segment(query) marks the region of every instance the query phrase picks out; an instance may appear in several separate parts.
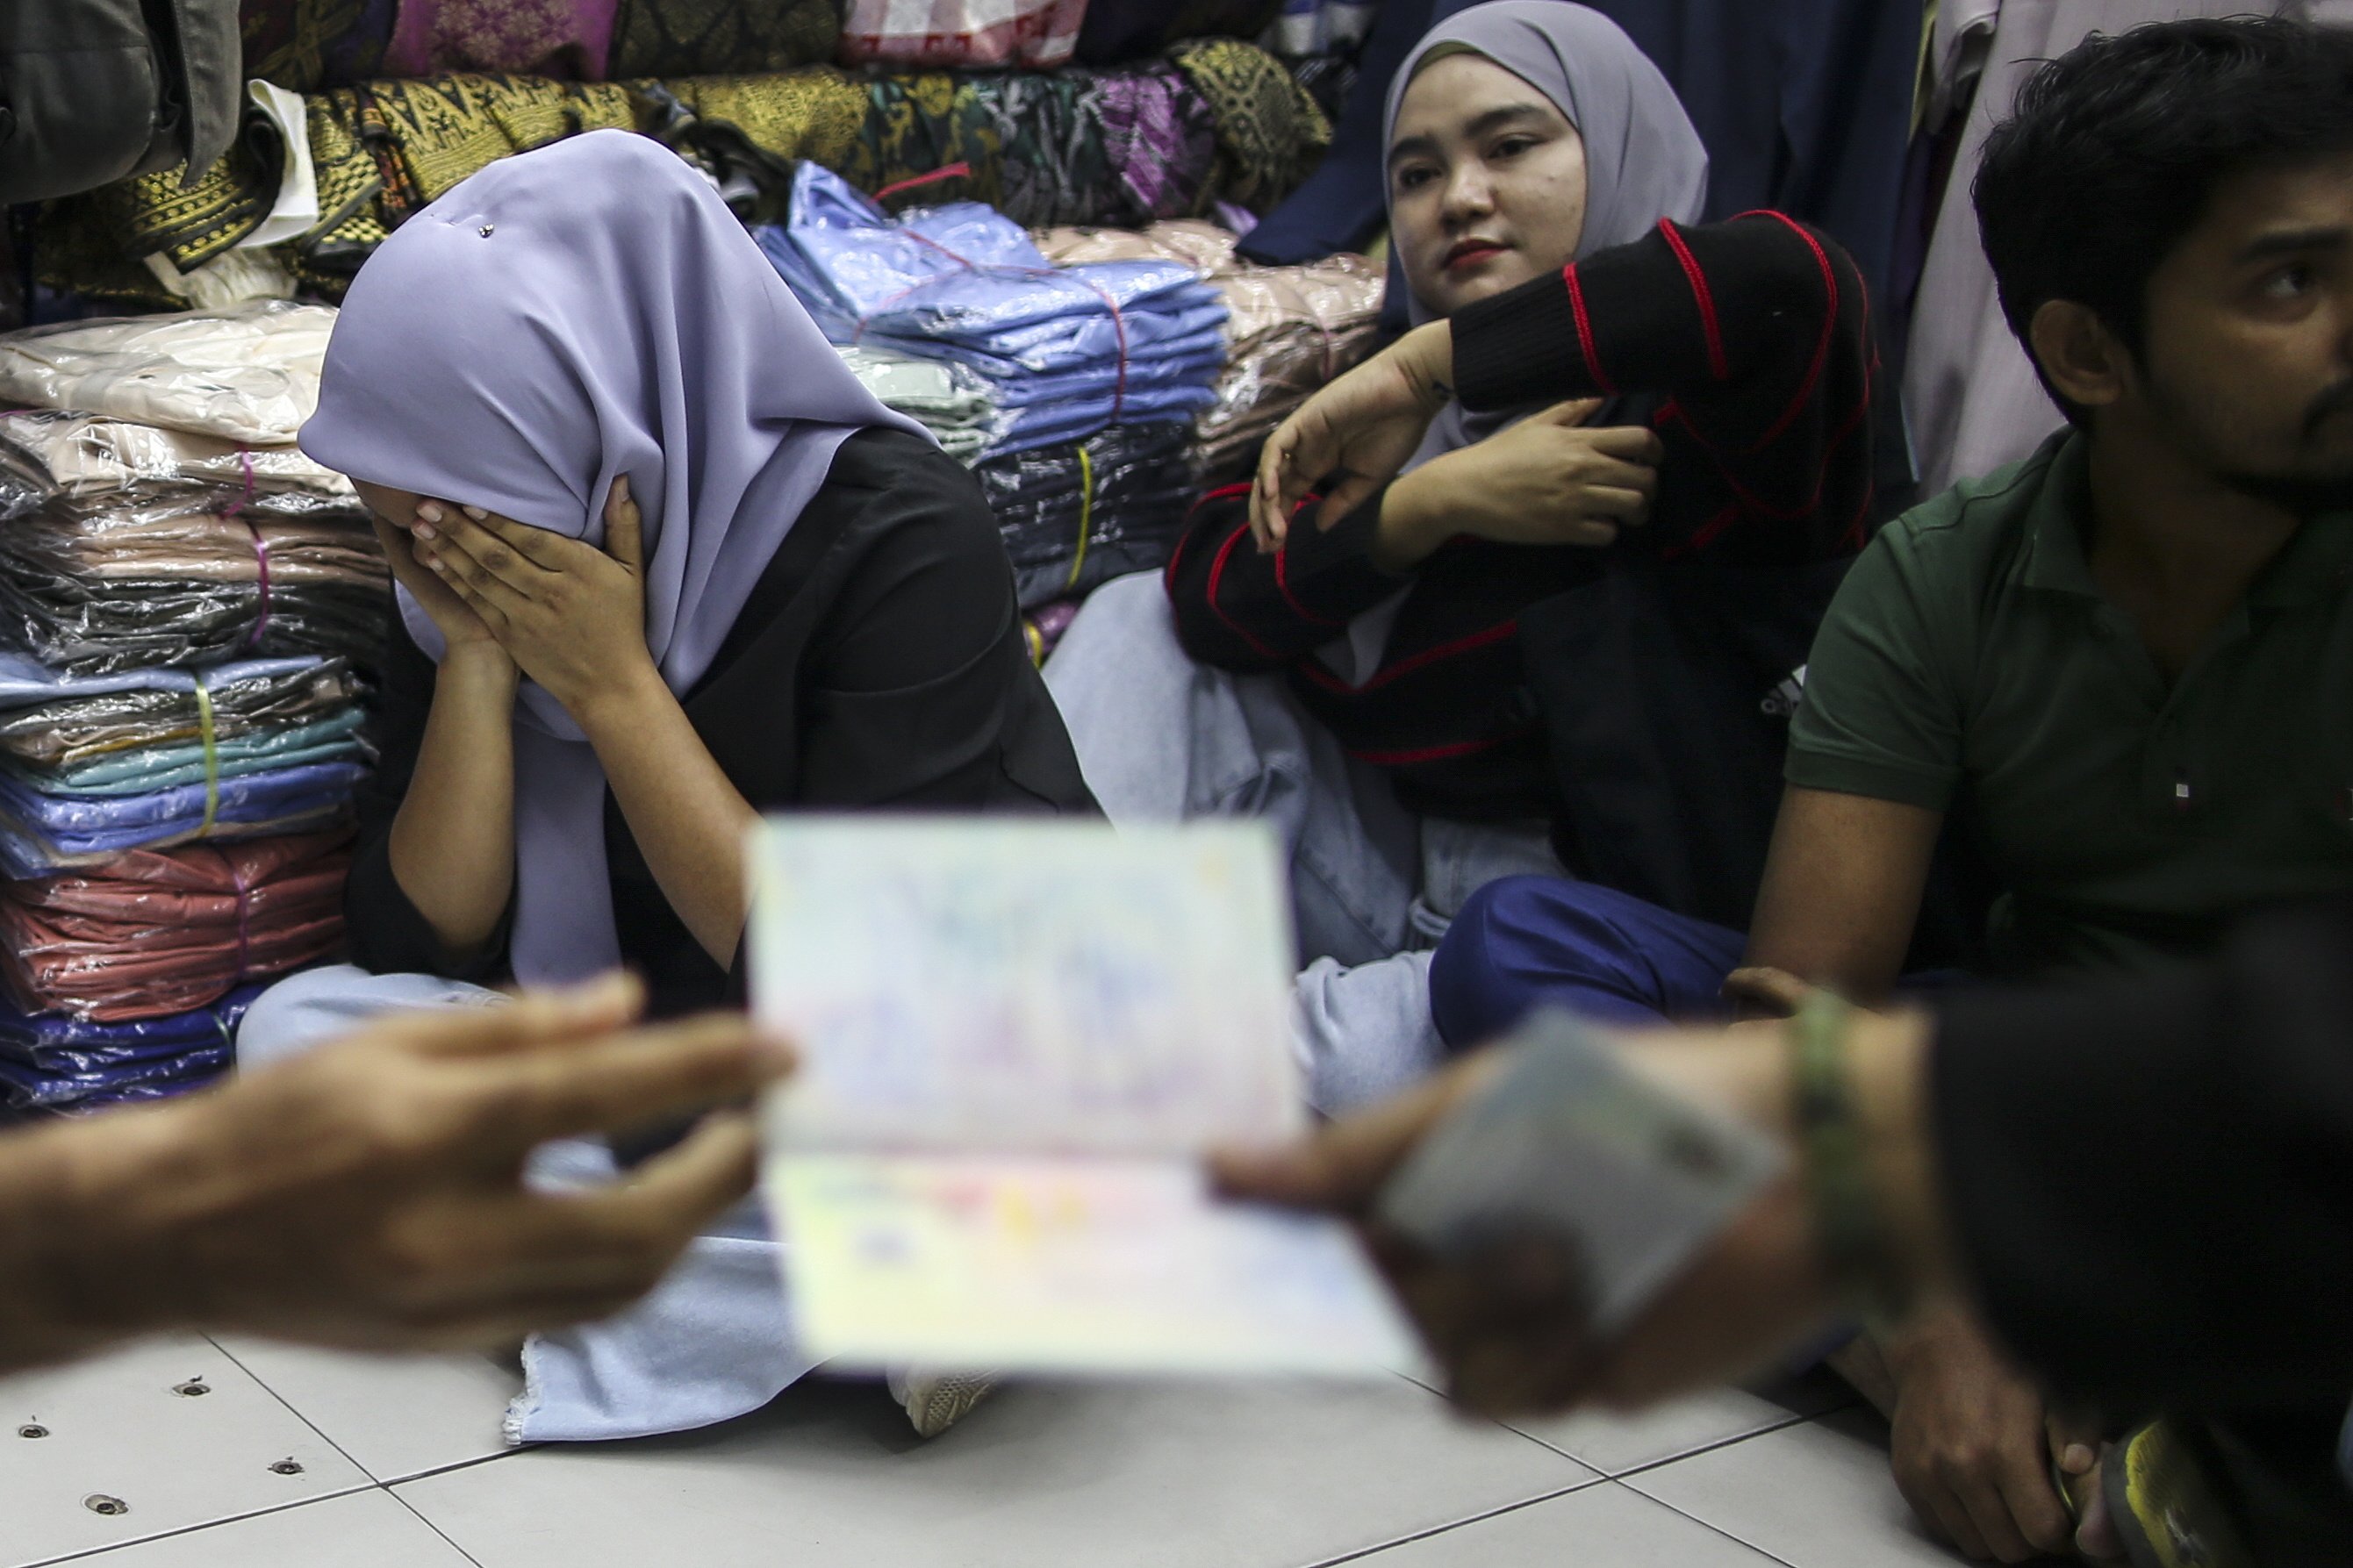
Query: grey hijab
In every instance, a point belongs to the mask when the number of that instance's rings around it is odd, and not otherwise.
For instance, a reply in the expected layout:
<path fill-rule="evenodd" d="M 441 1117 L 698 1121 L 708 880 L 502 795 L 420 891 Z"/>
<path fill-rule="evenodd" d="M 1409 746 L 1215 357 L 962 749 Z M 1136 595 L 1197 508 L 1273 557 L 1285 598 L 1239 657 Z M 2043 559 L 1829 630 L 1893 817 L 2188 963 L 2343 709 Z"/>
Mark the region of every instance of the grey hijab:
<path fill-rule="evenodd" d="M 1588 195 L 1575 260 L 1641 238 L 1664 217 L 1686 224 L 1699 220 L 1707 190 L 1708 155 L 1671 85 L 1628 36 L 1607 16 L 1569 0 L 1489 0 L 1440 23 L 1418 44 L 1391 84 L 1385 118 L 1384 149 L 1394 142 L 1398 109 L 1409 83 L 1433 55 L 1474 52 L 1510 71 L 1544 94 L 1577 130 L 1585 144 Z M 1530 411 L 1473 415 L 1451 404 L 1438 416 L 1410 467 L 1485 438 Z M 1409 318 L 1418 326 L 1433 318 L 1418 299 L 1409 300 Z"/>

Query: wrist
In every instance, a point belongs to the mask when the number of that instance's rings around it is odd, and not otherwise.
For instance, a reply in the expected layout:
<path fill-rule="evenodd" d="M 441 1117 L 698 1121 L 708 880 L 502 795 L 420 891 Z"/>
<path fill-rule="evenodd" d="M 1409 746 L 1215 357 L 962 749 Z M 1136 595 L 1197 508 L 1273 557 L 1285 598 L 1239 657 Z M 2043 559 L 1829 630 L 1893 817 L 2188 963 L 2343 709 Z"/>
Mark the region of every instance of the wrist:
<path fill-rule="evenodd" d="M 1396 345 L 1402 364 L 1426 414 L 1433 416 L 1455 397 L 1451 324 L 1440 320 L 1412 330 Z"/>
<path fill-rule="evenodd" d="M 1924 1016 L 1910 1011 L 1884 1015 L 1856 1010 L 1831 992 L 1811 994 L 1787 1024 L 1787 1102 L 1822 1256 L 1850 1301 L 1880 1321 L 1901 1321 L 1925 1294 L 1946 1283 L 1946 1247 L 1930 1169 L 1924 1097 L 1927 1026 Z"/>
<path fill-rule="evenodd" d="M 437 690 L 447 685 L 477 696 L 512 698 L 520 679 L 519 669 L 511 655 L 493 639 L 450 644 L 445 652 L 437 675 Z"/>
<path fill-rule="evenodd" d="M 1369 553 L 1375 568 L 1392 575 L 1404 575 L 1420 565 L 1444 541 L 1443 511 L 1433 499 L 1429 466 L 1398 477 L 1382 494 Z"/>
<path fill-rule="evenodd" d="M 575 692 L 556 693 L 558 700 L 594 745 L 605 738 L 642 724 L 648 713 L 677 706 L 677 698 L 670 692 L 649 655 Z"/>
<path fill-rule="evenodd" d="M 1926 1014 L 1909 1008 L 1889 1014 L 1863 1013 L 1856 1016 L 1850 1046 L 1851 1068 L 1867 1173 L 1879 1201 L 1883 1238 L 1893 1264 L 1915 1294 L 1946 1291 L 1953 1282 L 1952 1247 L 1936 1177 L 1927 1071 L 1934 1028 Z"/>

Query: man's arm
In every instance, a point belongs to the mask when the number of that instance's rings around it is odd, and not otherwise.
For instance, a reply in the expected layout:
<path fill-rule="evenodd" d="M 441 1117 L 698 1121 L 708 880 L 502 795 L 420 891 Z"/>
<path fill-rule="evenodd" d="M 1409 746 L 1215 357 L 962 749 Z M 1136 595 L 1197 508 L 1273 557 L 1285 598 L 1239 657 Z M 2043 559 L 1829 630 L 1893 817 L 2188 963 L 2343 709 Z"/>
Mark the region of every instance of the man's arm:
<path fill-rule="evenodd" d="M 1911 942 L 1944 814 L 1911 805 L 1792 785 L 1785 792 L 1749 935 L 1746 965 L 1777 969 L 1867 1004 L 1878 1003 L 1892 993 Z"/>
<path fill-rule="evenodd" d="M 1833 1359 L 1833 1364 L 1891 1418 L 1893 1459 L 1899 1488 L 1921 1516 L 1970 1556 L 2016 1562 L 2064 1546 L 2071 1522 L 2048 1479 L 2051 1461 L 2043 1396 L 1965 1308 L 1924 1312 L 1899 1330 L 1862 1337 Z M 1779 970 L 1869 1004 L 1882 1003 L 1894 988 L 1911 938 L 1944 814 L 1893 801 L 1794 786 L 1786 793 L 1750 936 L 1747 964 Z"/>
<path fill-rule="evenodd" d="M 91 1352 L 116 1340 L 172 1329 L 232 1330 L 353 1349 L 495 1346 L 539 1328 L 608 1316 L 649 1289 L 702 1223 L 747 1188 L 755 1153 L 747 1118 L 721 1115 L 623 1184 L 566 1194 L 529 1192 L 521 1177 L 530 1150 L 549 1139 L 593 1131 L 621 1131 L 739 1100 L 786 1068 L 787 1058 L 739 1018 L 717 1017 L 620 1033 L 642 1000 L 633 983 L 618 982 L 493 1007 L 395 1016 L 335 1045 L 187 1100 L 0 1137 L 0 1373 Z"/>

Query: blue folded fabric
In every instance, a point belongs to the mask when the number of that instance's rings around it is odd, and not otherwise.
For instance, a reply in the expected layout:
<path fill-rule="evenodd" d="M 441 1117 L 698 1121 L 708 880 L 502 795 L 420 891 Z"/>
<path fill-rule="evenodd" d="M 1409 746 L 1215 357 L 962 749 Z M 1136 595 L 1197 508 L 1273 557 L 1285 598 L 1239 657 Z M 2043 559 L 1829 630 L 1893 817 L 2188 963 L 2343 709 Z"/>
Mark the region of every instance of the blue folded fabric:
<path fill-rule="evenodd" d="M 53 795 L 32 789 L 15 778 L 0 776 L 0 875 L 19 879 L 48 874 L 78 860 L 190 837 L 205 826 L 209 791 L 202 783 L 133 795 Z M 370 771 L 364 763 L 346 761 L 283 767 L 219 781 L 209 835 L 225 837 L 297 830 L 332 816 L 347 806 L 354 787 Z"/>
<path fill-rule="evenodd" d="M 48 667 L 21 650 L 0 647 L 0 710 L 18 709 L 53 701 L 136 690 L 194 691 L 199 672 L 215 688 L 245 679 L 273 678 L 318 668 L 329 662 L 324 656 L 236 661 L 210 666 L 200 672 L 180 668 L 149 667 L 110 675 L 78 676 Z"/>
<path fill-rule="evenodd" d="M 162 1018 L 107 1024 L 25 1013 L 0 1002 L 0 1103 L 17 1109 L 84 1109 L 180 1091 L 225 1070 L 230 1063 L 233 1034 L 247 1007 L 266 987 L 257 984 L 238 988 L 208 1007 Z"/>
<path fill-rule="evenodd" d="M 805 163 L 796 174 L 789 220 L 754 231 L 763 249 L 832 341 L 966 364 L 988 384 L 998 410 L 984 456 L 996 456 L 1082 438 L 1113 423 L 1184 417 L 1211 405 L 1227 354 L 1221 329 L 1229 316 L 1221 296 L 1191 268 L 1178 262 L 1134 261 L 1056 266 L 1011 219 L 979 203 L 955 203 L 892 216 L 828 170 Z M 1021 412 L 1051 405 L 1046 416 Z"/>

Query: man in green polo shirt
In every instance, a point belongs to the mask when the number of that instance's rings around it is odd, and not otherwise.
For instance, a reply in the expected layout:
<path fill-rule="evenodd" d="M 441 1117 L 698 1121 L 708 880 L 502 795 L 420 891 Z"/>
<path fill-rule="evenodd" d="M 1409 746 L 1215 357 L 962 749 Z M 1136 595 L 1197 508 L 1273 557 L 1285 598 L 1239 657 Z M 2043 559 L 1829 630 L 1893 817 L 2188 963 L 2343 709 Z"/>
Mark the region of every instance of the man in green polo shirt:
<path fill-rule="evenodd" d="M 1432 966 L 1433 1007 L 1449 1043 L 1466 1046 L 1539 1001 L 1621 1020 L 1710 1012 L 1736 963 L 1877 999 L 1897 984 L 1947 824 L 1997 889 L 1980 967 L 2013 975 L 2128 969 L 2197 952 L 2248 907 L 2353 888 L 2353 34 L 2284 21 L 2170 23 L 2088 43 L 2040 70 L 1987 146 L 1975 195 L 2007 317 L 2072 426 L 2031 458 L 1929 502 L 1886 528 L 1853 566 L 1818 635 L 1790 733 L 1783 809 L 1750 933 L 1709 928 L 1587 885 L 1524 878 L 1489 887 L 1464 910 Z M 1897 1480 L 1926 1521 L 1971 1555 L 2017 1561 L 2067 1545 L 2072 1525 L 2053 1475 L 2088 1479 L 2096 1431 L 2062 1419 L 1965 1312 L 1946 1311 L 1851 1348 L 1840 1365 L 1891 1415 Z"/>

